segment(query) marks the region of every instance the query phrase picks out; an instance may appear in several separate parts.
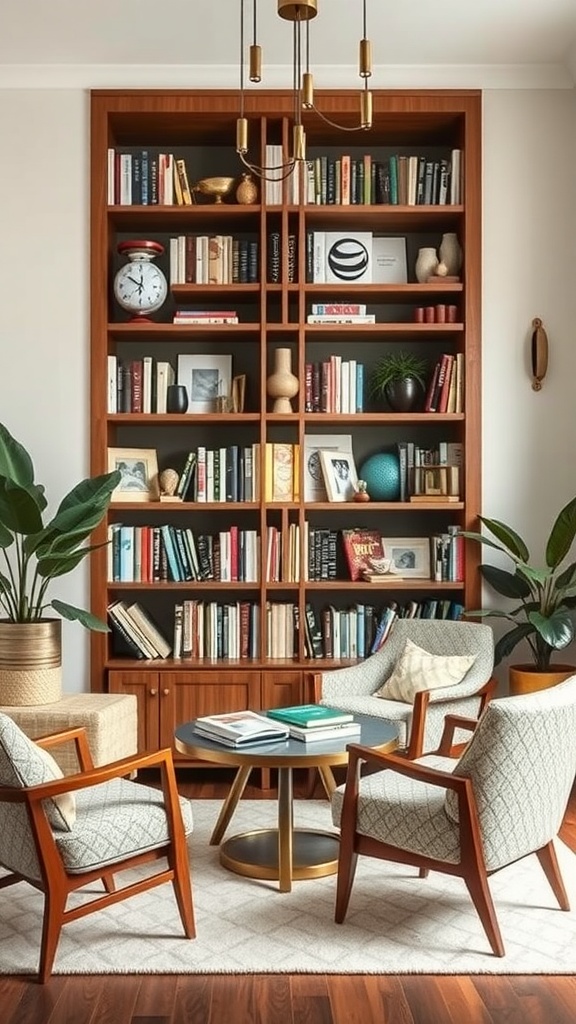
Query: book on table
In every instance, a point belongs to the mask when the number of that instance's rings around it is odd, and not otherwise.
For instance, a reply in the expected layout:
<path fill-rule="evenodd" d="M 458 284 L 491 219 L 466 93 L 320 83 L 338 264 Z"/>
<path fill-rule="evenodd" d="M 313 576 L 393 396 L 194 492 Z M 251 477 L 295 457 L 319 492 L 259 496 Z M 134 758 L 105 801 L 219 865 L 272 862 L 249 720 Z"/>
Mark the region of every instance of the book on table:
<path fill-rule="evenodd" d="M 335 740 L 339 740 L 345 743 L 351 741 L 355 738 L 359 739 L 361 731 L 361 724 L 352 721 L 336 725 L 328 725 L 324 727 L 319 727 L 309 728 L 291 725 L 290 728 L 290 736 L 295 739 L 305 742 L 317 742 Z"/>
<path fill-rule="evenodd" d="M 309 704 L 271 709 L 266 712 L 267 716 L 274 719 L 292 726 L 309 729 L 329 726 L 340 725 L 353 722 L 353 714 L 321 705 Z"/>
<path fill-rule="evenodd" d="M 288 727 L 248 710 L 201 717 L 194 722 L 194 730 L 200 734 L 206 736 L 224 744 L 237 747 L 268 742 L 276 742 L 288 739 L 289 735 Z"/>

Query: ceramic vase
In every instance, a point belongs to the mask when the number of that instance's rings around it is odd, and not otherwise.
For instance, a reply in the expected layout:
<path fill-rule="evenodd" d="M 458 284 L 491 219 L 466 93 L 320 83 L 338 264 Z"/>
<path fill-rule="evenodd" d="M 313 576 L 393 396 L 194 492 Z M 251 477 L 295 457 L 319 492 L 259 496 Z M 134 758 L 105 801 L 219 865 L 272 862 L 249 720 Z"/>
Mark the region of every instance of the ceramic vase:
<path fill-rule="evenodd" d="M 431 275 L 435 272 L 438 265 L 438 258 L 435 247 L 424 247 L 419 249 L 415 265 L 415 275 L 419 283 L 426 283 Z"/>
<path fill-rule="evenodd" d="M 182 385 L 175 384 L 167 386 L 166 407 L 167 413 L 185 413 L 188 408 L 188 396 L 186 386 Z"/>
<path fill-rule="evenodd" d="M 275 399 L 272 411 L 276 413 L 292 413 L 291 399 L 298 393 L 299 385 L 297 377 L 291 371 L 291 350 L 287 348 L 280 348 L 275 351 L 274 373 L 267 379 L 267 392 L 269 396 Z"/>
<path fill-rule="evenodd" d="M 443 234 L 439 250 L 440 259 L 447 269 L 447 275 L 458 275 L 462 265 L 462 250 L 456 234 L 454 233 Z"/>
<path fill-rule="evenodd" d="M 256 184 L 249 173 L 242 174 L 242 179 L 236 190 L 236 199 L 239 204 L 244 205 L 254 204 L 257 200 L 258 190 Z"/>

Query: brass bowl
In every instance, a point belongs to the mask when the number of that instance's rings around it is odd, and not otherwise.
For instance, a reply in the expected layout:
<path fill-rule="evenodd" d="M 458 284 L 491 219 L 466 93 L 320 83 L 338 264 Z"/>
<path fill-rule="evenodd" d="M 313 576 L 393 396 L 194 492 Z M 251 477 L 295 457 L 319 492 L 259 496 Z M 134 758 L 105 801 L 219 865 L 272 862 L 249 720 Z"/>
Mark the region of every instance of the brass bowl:
<path fill-rule="evenodd" d="M 214 197 L 216 203 L 222 203 L 223 197 L 229 195 L 233 188 L 236 180 L 234 177 L 229 177 L 219 176 L 217 177 L 211 177 L 199 180 L 194 186 L 194 190 L 211 197 Z"/>

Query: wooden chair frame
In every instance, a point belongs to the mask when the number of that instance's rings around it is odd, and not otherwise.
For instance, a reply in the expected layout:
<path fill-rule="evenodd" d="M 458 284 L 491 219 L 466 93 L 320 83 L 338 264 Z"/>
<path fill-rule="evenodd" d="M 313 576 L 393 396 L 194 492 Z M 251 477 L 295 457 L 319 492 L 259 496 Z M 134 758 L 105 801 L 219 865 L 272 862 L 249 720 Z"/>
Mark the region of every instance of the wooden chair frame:
<path fill-rule="evenodd" d="M 347 911 L 359 854 L 417 867 L 422 878 L 431 870 L 463 878 L 494 954 L 501 957 L 506 955 L 487 879 L 494 872 L 486 870 L 476 804 L 471 780 L 409 761 L 405 758 L 392 754 L 382 754 L 363 746 L 350 744 L 349 757 L 342 814 L 335 917 L 336 923 L 343 923 Z M 405 850 L 357 832 L 356 826 L 361 767 L 365 763 L 375 770 L 392 770 L 409 778 L 455 791 L 458 801 L 460 840 L 460 863 L 454 864 Z M 569 903 L 559 869 L 553 843 L 550 842 L 535 852 L 561 909 L 570 910 Z M 442 738 L 437 753 L 450 757 L 454 752 L 453 740 L 455 728 L 475 728 L 478 720 L 450 714 L 446 719 Z"/>
<path fill-rule="evenodd" d="M 61 779 L 26 788 L 0 786 L 0 802 L 23 803 L 26 807 L 42 876 L 40 881 L 14 872 L 0 879 L 0 889 L 21 881 L 27 881 L 45 894 L 44 914 L 38 979 L 44 984 L 50 977 L 61 929 L 64 924 L 166 882 L 172 883 L 181 920 L 186 937 L 191 939 L 196 937 L 189 861 L 171 750 L 166 749 L 150 754 L 132 756 L 94 769 L 85 728 L 73 728 L 35 739 L 40 746 L 49 748 L 72 739 L 75 743 L 80 771 Z M 168 823 L 169 841 L 157 849 L 128 856 L 104 868 L 89 870 L 80 874 L 68 874 L 62 861 L 42 802 L 47 798 L 100 784 L 149 767 L 159 767 Z M 114 875 L 119 872 L 162 857 L 167 857 L 168 868 L 117 890 Z M 107 894 L 66 911 L 66 903 L 70 893 L 98 879 L 102 880 Z"/>

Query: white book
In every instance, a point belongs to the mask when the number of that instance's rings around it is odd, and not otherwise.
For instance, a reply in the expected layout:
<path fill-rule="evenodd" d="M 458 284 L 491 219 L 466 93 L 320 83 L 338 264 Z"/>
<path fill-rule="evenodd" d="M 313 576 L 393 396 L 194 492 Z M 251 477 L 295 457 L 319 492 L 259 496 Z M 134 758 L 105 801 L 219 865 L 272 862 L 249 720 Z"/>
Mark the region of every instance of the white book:
<path fill-rule="evenodd" d="M 348 409 L 349 413 L 354 413 L 356 410 L 356 397 L 357 375 L 357 362 L 355 359 L 351 359 L 349 363 L 349 386 Z"/>
<path fill-rule="evenodd" d="M 376 322 L 375 314 L 355 315 L 309 314 L 306 321 L 310 324 L 372 324 Z"/>
<path fill-rule="evenodd" d="M 215 500 L 222 502 L 226 502 L 226 457 L 227 451 L 226 447 L 219 448 L 219 487 L 218 496 L 215 495 Z"/>
<path fill-rule="evenodd" d="M 156 413 L 166 413 L 167 409 L 166 405 L 167 395 L 167 389 L 170 384 L 174 383 L 175 376 L 173 367 L 169 362 L 161 361 L 156 364 Z"/>
<path fill-rule="evenodd" d="M 120 205 L 132 205 L 132 158 L 131 154 L 120 154 Z"/>
<path fill-rule="evenodd" d="M 401 237 L 374 236 L 372 244 L 373 268 L 372 279 L 373 283 L 396 284 L 407 284 L 407 272 L 406 239 Z"/>
<path fill-rule="evenodd" d="M 323 728 L 306 729 L 295 726 L 290 726 L 290 736 L 303 742 L 310 743 L 318 742 L 337 741 L 344 743 L 350 742 L 350 738 L 355 736 L 360 737 L 361 729 L 361 725 L 353 722 L 342 725 Z"/>
<path fill-rule="evenodd" d="M 108 355 L 107 360 L 107 413 L 114 414 L 118 412 L 117 403 L 117 355 Z"/>
<path fill-rule="evenodd" d="M 348 360 L 343 360 L 341 364 L 341 411 L 344 415 L 350 412 L 349 401 L 349 378 L 350 364 Z"/>
<path fill-rule="evenodd" d="M 127 612 L 140 628 L 150 642 L 157 650 L 160 657 L 167 658 L 172 649 L 170 645 L 143 608 L 135 602 L 127 606 Z"/>
<path fill-rule="evenodd" d="M 170 238 L 169 243 L 169 281 L 171 285 L 180 283 L 178 276 L 178 238 L 175 236 Z"/>
<path fill-rule="evenodd" d="M 107 204 L 111 206 L 115 204 L 116 200 L 115 187 L 115 149 L 112 147 L 107 150 Z"/>
<path fill-rule="evenodd" d="M 214 482 L 214 458 L 215 454 L 213 449 L 208 449 L 206 452 L 206 501 L 211 502 L 215 501 Z"/>
<path fill-rule="evenodd" d="M 264 716 L 259 715 L 251 711 L 242 711 L 210 716 L 202 716 L 194 721 L 194 729 L 204 735 L 211 735 L 223 742 L 227 742 L 234 746 L 239 746 L 266 741 L 280 741 L 288 738 L 289 732 L 286 727 Z"/>
<path fill-rule="evenodd" d="M 313 231 L 313 283 L 323 283 L 325 280 L 325 254 L 326 232 L 318 231 Z"/>
<path fill-rule="evenodd" d="M 143 413 L 152 413 L 153 368 L 154 359 L 146 355 L 143 359 L 142 388 L 142 409 Z"/>
<path fill-rule="evenodd" d="M 324 265 L 324 273 L 322 281 L 355 285 L 372 283 L 372 232 L 346 231 L 338 232 L 325 232 Z"/>
<path fill-rule="evenodd" d="M 182 656 L 182 640 L 183 618 L 183 608 L 182 604 L 176 604 L 174 611 L 173 649 L 172 656 L 175 660 L 180 660 Z"/>
<path fill-rule="evenodd" d="M 451 155 L 450 184 L 450 204 L 454 205 L 460 204 L 461 200 L 461 149 L 453 149 Z"/>
<path fill-rule="evenodd" d="M 220 582 L 231 582 L 231 560 L 230 537 L 229 531 L 222 531 L 219 533 L 220 547 Z"/>
<path fill-rule="evenodd" d="M 197 460 L 196 473 L 195 500 L 199 502 L 207 502 L 206 479 L 206 448 L 203 446 L 199 446 Z"/>

